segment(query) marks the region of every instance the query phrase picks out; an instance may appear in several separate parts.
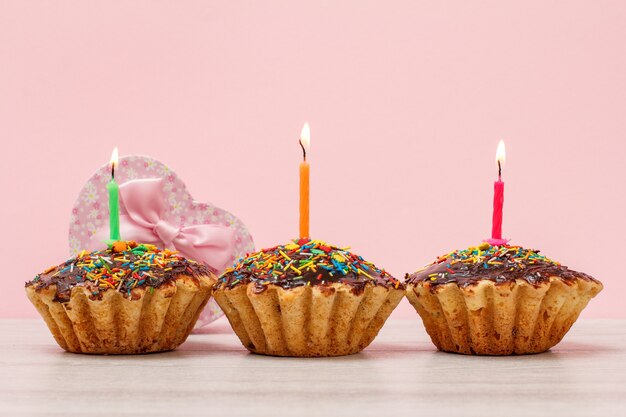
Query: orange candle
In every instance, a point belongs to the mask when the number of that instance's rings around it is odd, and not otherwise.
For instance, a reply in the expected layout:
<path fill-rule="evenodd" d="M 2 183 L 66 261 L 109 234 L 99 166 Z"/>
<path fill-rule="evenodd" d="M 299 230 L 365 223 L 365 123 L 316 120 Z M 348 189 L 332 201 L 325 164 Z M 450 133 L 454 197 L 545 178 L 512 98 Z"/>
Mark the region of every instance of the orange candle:
<path fill-rule="evenodd" d="M 307 152 L 310 146 L 310 129 L 308 123 L 305 123 L 302 130 L 299 142 L 303 152 L 303 160 L 300 166 L 300 213 L 299 230 L 300 238 L 310 238 L 309 229 L 309 182 L 310 166 L 306 159 Z"/>

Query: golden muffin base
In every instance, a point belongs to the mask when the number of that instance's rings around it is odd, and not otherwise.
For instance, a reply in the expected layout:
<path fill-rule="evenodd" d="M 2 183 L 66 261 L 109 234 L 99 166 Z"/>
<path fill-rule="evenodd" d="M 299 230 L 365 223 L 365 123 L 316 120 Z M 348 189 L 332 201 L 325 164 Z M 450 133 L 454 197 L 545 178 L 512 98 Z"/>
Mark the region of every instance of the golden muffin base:
<path fill-rule="evenodd" d="M 506 283 L 497 283 L 486 279 L 461 289 L 455 282 L 431 288 L 428 283 L 408 284 L 406 290 L 407 297 L 420 316 L 432 341 L 439 350 L 457 353 L 483 355 L 501 355 L 524 354 L 544 352 L 559 343 L 587 304 L 603 288 L 601 283 L 578 278 L 571 282 L 566 282 L 557 277 L 551 277 L 549 281 L 534 286 L 521 279 Z"/>
<path fill-rule="evenodd" d="M 252 353 L 277 356 L 315 357 L 336 356 L 357 353 L 369 345 L 376 336 L 390 314 L 404 296 L 404 290 L 371 285 L 367 285 L 362 293 L 357 295 L 351 292 L 351 286 L 337 283 L 325 287 L 305 286 L 289 289 L 274 285 L 268 285 L 267 289 L 260 293 L 255 293 L 255 285 L 251 283 L 246 285 L 239 285 L 232 289 L 215 289 L 213 295 L 215 299 L 225 313 L 232 327 L 244 346 Z"/>
<path fill-rule="evenodd" d="M 112 289 L 103 292 L 101 299 L 90 299 L 91 292 L 84 287 L 74 287 L 71 291 L 70 301 L 65 303 L 54 301 L 56 285 L 37 290 L 33 286 L 25 287 L 28 297 L 41 315 L 60 347 L 69 352 L 93 354 L 135 354 L 173 350 L 185 341 L 210 297 L 215 276 L 199 276 L 199 283 L 188 275 L 179 275 L 176 279 L 151 290 L 147 288 L 137 288 L 132 290 L 132 297 L 128 298 Z"/>

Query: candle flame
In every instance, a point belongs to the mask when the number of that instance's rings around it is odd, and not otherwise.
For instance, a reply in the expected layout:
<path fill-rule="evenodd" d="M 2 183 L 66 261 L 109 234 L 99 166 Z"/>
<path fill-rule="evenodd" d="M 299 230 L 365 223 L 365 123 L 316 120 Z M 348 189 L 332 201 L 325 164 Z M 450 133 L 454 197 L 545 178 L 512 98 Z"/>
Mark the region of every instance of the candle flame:
<path fill-rule="evenodd" d="M 306 162 L 306 155 L 310 148 L 310 128 L 308 122 L 305 122 L 305 123 L 302 129 L 299 141 L 301 147 L 302 147 L 303 154 L 303 158 Z"/>
<path fill-rule="evenodd" d="M 302 129 L 300 137 L 300 143 L 304 150 L 307 151 L 310 149 L 310 128 L 308 122 L 305 122 L 305 123 Z"/>
<path fill-rule="evenodd" d="M 497 148 L 496 155 L 496 165 L 499 165 L 504 166 L 505 162 L 505 145 L 503 140 L 500 140 Z"/>
<path fill-rule="evenodd" d="M 118 163 L 118 149 L 119 148 L 115 147 L 112 152 L 110 163 L 112 166 L 113 167 L 117 167 Z"/>

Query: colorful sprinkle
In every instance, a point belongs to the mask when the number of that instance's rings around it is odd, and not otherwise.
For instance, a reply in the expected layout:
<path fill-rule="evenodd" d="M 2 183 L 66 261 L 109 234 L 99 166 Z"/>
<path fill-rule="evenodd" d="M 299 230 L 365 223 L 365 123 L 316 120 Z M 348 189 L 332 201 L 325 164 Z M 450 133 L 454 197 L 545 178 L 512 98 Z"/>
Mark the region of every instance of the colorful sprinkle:
<path fill-rule="evenodd" d="M 348 251 L 349 248 L 341 248 L 332 246 L 325 242 L 317 240 L 297 239 L 285 245 L 277 246 L 259 251 L 239 260 L 232 268 L 227 269 L 218 281 L 217 287 L 223 285 L 230 288 L 240 283 L 256 282 L 258 289 L 265 288 L 268 284 L 273 284 L 287 288 L 305 285 L 324 285 L 328 282 L 351 283 L 362 287 L 366 283 L 370 282 L 376 285 L 399 287 L 401 283 L 383 270 L 377 268 L 374 264 L 367 262 L 361 257 Z"/>
<path fill-rule="evenodd" d="M 61 301 L 67 301 L 71 287 L 77 285 L 87 286 L 95 297 L 103 290 L 112 289 L 128 295 L 133 288 L 145 286 L 158 286 L 178 274 L 187 274 L 191 276 L 208 273 L 207 267 L 192 260 L 187 259 L 168 249 L 160 250 L 156 246 L 148 244 L 138 244 L 134 242 L 126 242 L 123 246 L 126 250 L 120 252 L 111 247 L 107 250 L 90 252 L 83 251 L 75 258 L 71 259 L 56 267 L 50 268 L 25 285 L 37 284 L 39 288 L 53 284 L 57 284 L 57 298 Z"/>

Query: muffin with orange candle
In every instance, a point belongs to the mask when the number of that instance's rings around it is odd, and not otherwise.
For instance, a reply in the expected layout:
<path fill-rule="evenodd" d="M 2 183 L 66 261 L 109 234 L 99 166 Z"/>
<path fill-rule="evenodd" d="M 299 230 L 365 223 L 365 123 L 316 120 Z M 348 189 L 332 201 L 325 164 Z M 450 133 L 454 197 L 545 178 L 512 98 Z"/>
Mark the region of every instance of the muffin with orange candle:
<path fill-rule="evenodd" d="M 599 281 L 586 274 L 574 271 L 544 256 L 537 251 L 516 246 L 484 244 L 441 256 L 430 265 L 406 277 L 406 296 L 419 314 L 432 341 L 439 350 L 457 353 L 483 355 L 506 355 L 544 352 L 559 343 L 587 304 L 603 287 Z"/>
<path fill-rule="evenodd" d="M 378 333 L 385 321 L 404 295 L 404 285 L 384 271 L 347 250 L 329 245 L 324 242 L 306 238 L 251 254 L 221 276 L 214 287 L 213 294 L 242 343 L 251 352 L 265 355 L 311 357 L 347 355 L 358 352 L 368 346 Z"/>
<path fill-rule="evenodd" d="M 209 267 L 178 255 L 166 249 L 161 251 L 154 245 L 118 241 L 114 243 L 109 249 L 82 254 L 57 266 L 51 267 L 25 284 L 28 297 L 45 321 L 58 344 L 67 351 L 77 353 L 102 354 L 132 354 L 165 351 L 174 349 L 184 342 L 191 331 L 200 313 L 210 298 L 212 287 L 216 280 L 214 273 Z"/>

